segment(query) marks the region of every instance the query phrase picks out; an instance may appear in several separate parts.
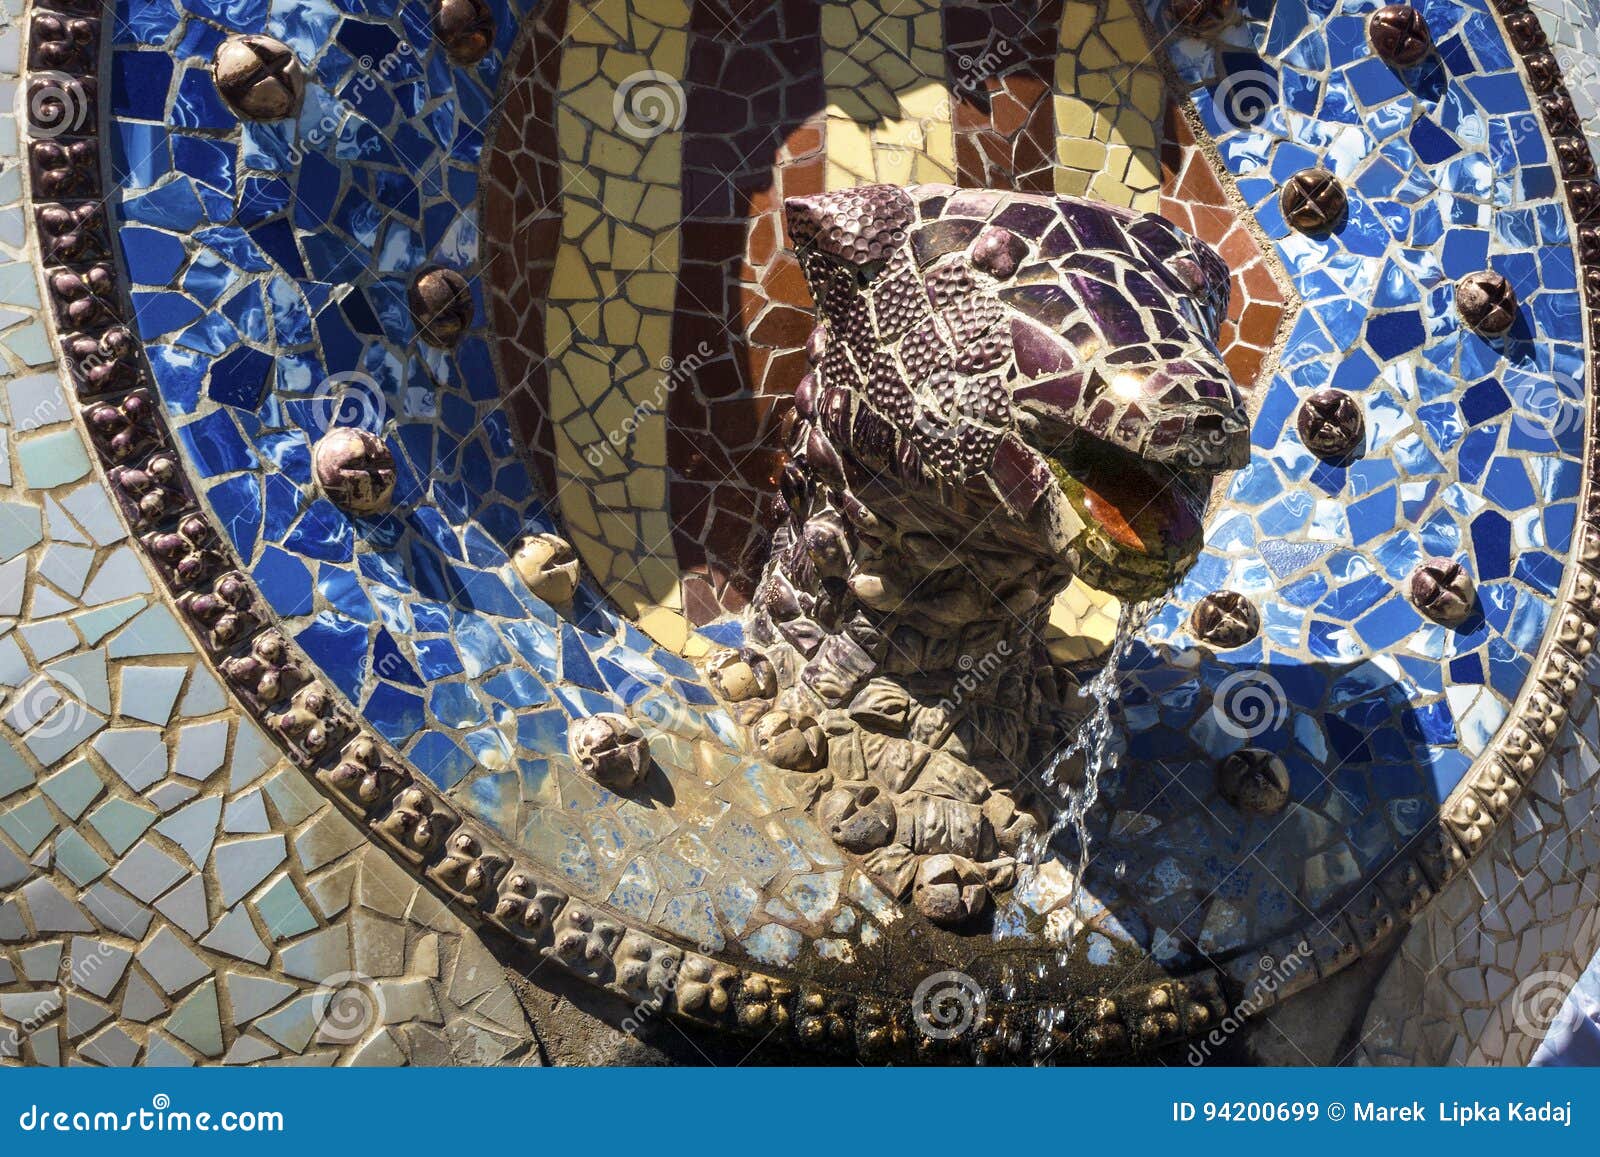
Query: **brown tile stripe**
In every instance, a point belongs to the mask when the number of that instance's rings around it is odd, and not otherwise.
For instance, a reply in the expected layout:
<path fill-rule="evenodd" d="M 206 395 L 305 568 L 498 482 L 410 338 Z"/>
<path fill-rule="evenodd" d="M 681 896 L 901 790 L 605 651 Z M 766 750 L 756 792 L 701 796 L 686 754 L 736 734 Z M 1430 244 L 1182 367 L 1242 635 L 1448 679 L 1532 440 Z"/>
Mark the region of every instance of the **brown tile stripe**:
<path fill-rule="evenodd" d="M 537 16 L 529 18 L 522 41 L 505 65 L 501 113 L 484 173 L 483 214 L 483 283 L 491 316 L 491 338 L 499 364 L 503 395 L 514 427 L 551 502 L 557 489 L 553 430 L 548 420 L 549 377 L 546 359 L 545 308 L 561 230 L 560 164 L 555 131 L 555 103 L 569 0 L 550 0 Z"/>
<path fill-rule="evenodd" d="M 1027 0 L 1023 3 L 1002 5 L 983 0 L 957 0 L 943 8 L 945 51 L 959 186 L 1001 189 L 1047 194 L 1054 192 L 1055 124 L 1053 101 L 1054 74 L 1061 17 L 1061 0 Z"/>
<path fill-rule="evenodd" d="M 1162 175 L 1161 214 L 1218 250 L 1232 273 L 1232 291 L 1228 318 L 1223 325 L 1219 343 L 1224 359 L 1241 389 L 1255 387 L 1275 345 L 1281 324 L 1290 308 L 1290 298 L 1250 229 L 1229 200 L 1213 166 L 1196 143 L 1192 127 L 1177 103 L 1168 103 L 1161 152 Z"/>
<path fill-rule="evenodd" d="M 697 625 L 745 606 L 765 556 L 770 512 L 782 463 L 781 425 L 790 408 L 789 399 L 806 368 L 804 350 L 814 304 L 786 244 L 781 216 L 782 198 L 822 191 L 824 178 L 820 21 L 817 0 L 698 0 L 692 16 L 685 88 L 682 253 L 672 339 L 673 387 L 668 403 L 668 460 L 674 473 L 669 497 L 687 616 Z"/>
<path fill-rule="evenodd" d="M 817 0 L 701 0 L 694 12 L 685 89 L 682 262 L 673 330 L 668 452 L 673 474 L 669 497 L 687 614 L 695 625 L 744 608 L 764 556 L 788 399 L 804 370 L 803 344 L 812 303 L 783 238 L 781 199 L 822 189 L 824 177 L 821 56 Z M 562 208 L 553 117 L 568 0 L 556 0 L 532 22 L 507 70 L 503 109 L 485 176 L 485 280 L 509 414 L 548 495 L 557 487 L 553 431 L 549 423 L 544 309 L 560 234 Z M 1019 8 L 968 0 L 946 7 L 943 18 L 960 184 L 1050 192 L 1054 161 L 1053 69 L 1061 2 L 1045 0 Z M 1186 121 L 1174 108 L 1163 145 L 1163 212 L 1220 248 L 1236 272 L 1232 313 L 1224 334 L 1224 355 L 1243 385 L 1255 382 L 1284 314 L 1284 294 L 1194 142 Z"/>
<path fill-rule="evenodd" d="M 1000 5 L 983 0 L 957 0 L 942 10 L 959 185 L 1047 193 L 1054 192 L 1055 136 L 1053 92 L 1062 0 L 1035 0 L 1030 4 Z M 1271 354 L 1290 301 L 1248 227 L 1238 218 L 1212 165 L 1198 148 L 1190 124 L 1175 103 L 1168 106 L 1161 149 L 1162 175 L 1161 213 L 1218 248 L 1234 272 L 1234 293 L 1220 344 L 1227 363 L 1242 387 L 1254 386 Z"/>

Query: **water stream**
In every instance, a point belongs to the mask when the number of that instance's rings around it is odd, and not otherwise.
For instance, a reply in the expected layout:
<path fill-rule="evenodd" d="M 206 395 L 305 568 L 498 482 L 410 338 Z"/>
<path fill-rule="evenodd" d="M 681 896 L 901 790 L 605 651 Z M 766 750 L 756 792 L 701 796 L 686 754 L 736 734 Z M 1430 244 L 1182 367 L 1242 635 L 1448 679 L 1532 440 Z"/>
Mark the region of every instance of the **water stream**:
<path fill-rule="evenodd" d="M 1086 818 L 1098 799 L 1101 776 L 1116 767 L 1119 756 L 1115 748 L 1116 729 L 1112 713 L 1119 696 L 1121 667 L 1136 634 L 1144 626 L 1157 604 L 1153 601 L 1122 605 L 1116 631 L 1102 667 L 1078 689 L 1078 695 L 1089 700 L 1089 711 L 1068 740 L 1054 753 L 1043 772 L 1044 783 L 1063 800 L 1048 831 L 1037 837 L 1023 855 L 1021 884 L 1025 886 L 1038 866 L 1045 861 L 1056 838 L 1070 829 L 1077 840 L 1079 850 L 1077 871 L 1072 875 L 1071 889 L 1063 906 L 1069 908 L 1076 903 L 1078 889 L 1087 872 L 1090 855 L 1090 840 Z M 1076 786 L 1064 780 L 1062 773 L 1069 760 L 1082 755 L 1083 776 Z"/>

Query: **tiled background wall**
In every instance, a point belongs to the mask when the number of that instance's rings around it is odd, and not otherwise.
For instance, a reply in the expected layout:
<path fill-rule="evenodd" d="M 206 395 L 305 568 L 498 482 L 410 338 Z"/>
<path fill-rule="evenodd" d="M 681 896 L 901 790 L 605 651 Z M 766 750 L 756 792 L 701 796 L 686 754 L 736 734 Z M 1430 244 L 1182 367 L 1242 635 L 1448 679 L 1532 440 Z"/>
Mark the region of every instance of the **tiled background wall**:
<path fill-rule="evenodd" d="M 155 591 L 74 428 L 45 332 L 24 215 L 13 96 L 19 60 L 21 0 L 0 0 L 0 452 L 0 893 L 0 1059 L 45 1064 L 528 1062 L 536 1057 L 532 1029 L 497 963 L 472 932 L 397 869 L 238 716 Z M 1600 945 L 1600 833 L 1593 816 L 1600 757 L 1600 714 L 1582 694 L 1557 752 L 1494 844 L 1417 922 L 1376 992 L 1356 1059 L 1380 1063 L 1525 1063 L 1541 1036 L 1525 1014 L 1534 984 L 1565 991 Z M 1600 1 L 1548 0 L 1539 6 L 1593 140 L 1600 139 Z M 1600 972 L 1591 968 L 1543 1056 L 1581 1053 L 1571 1013 L 1600 1001 Z"/>

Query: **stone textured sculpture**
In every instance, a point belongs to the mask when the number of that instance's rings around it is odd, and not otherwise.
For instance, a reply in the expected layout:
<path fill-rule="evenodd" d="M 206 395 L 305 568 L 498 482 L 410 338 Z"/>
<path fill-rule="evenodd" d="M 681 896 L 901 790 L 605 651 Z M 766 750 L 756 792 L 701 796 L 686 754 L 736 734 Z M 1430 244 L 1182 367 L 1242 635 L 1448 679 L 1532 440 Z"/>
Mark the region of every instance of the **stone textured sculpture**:
<path fill-rule="evenodd" d="M 513 556 L 513 564 L 518 574 L 534 595 L 553 605 L 564 605 L 572 599 L 579 583 L 579 563 L 571 544 L 554 534 L 537 534 L 524 541 Z"/>
<path fill-rule="evenodd" d="M 789 232 L 819 307 L 783 491 L 783 520 L 748 620 L 752 650 L 714 658 L 711 682 L 750 729 L 753 750 L 775 764 L 802 773 L 821 820 L 840 845 L 863 856 L 878 881 L 940 924 L 963 924 L 986 909 L 991 888 L 1005 888 L 1044 816 L 1020 772 L 1045 758 L 1067 722 L 1051 681 L 1034 679 L 1039 658 L 1012 641 L 1039 635 L 1051 601 L 1074 575 L 1130 600 L 1157 596 L 1186 571 L 1200 544 L 1200 515 L 1216 472 L 1243 464 L 1247 451 L 1245 414 L 1213 344 L 1230 292 L 1221 258 L 1160 218 L 1075 200 L 926 186 L 873 186 L 789 201 Z M 954 694 L 958 675 L 983 670 L 970 693 Z"/>
<path fill-rule="evenodd" d="M 641 784 L 650 769 L 649 749 L 637 725 L 624 717 L 613 713 L 602 713 L 575 721 L 571 726 L 569 740 L 572 755 L 583 772 L 605 787 L 620 794 L 631 792 Z"/>

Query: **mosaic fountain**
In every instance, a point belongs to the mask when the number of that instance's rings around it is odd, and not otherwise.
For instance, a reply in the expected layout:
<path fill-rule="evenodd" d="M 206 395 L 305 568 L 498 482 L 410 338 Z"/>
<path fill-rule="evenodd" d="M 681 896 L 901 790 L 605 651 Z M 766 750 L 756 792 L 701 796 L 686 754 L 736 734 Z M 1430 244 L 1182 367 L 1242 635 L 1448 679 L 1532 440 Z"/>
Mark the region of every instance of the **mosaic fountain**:
<path fill-rule="evenodd" d="M 618 1024 L 667 1056 L 1062 1064 L 1190 1059 L 1403 1062 L 1529 1059 L 1556 1013 L 1530 1024 L 1529 1000 L 1567 994 L 1597 947 L 1590 657 L 1600 616 L 1600 507 L 1590 495 L 1589 362 L 1600 283 L 1600 209 L 1582 21 L 1513 0 L 1420 3 L 1061 0 L 873 3 L 557 0 L 41 0 L 10 12 L 20 80 L 0 310 L 11 434 L 0 570 L 6 759 L 0 772 L 0 1054 L 38 1063 L 626 1060 Z M 329 1012 L 358 995 L 354 1028 Z"/>

